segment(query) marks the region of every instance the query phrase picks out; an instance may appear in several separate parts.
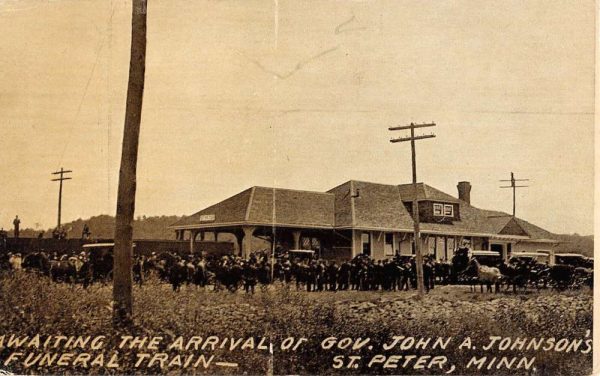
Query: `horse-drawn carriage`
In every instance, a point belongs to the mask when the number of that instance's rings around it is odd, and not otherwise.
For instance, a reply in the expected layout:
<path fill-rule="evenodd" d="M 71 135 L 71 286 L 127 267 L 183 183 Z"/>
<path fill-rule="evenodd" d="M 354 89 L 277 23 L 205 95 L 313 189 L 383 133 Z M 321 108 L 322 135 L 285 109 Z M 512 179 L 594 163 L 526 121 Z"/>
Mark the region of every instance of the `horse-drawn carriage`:
<path fill-rule="evenodd" d="M 509 263 L 522 262 L 533 264 L 548 265 L 550 262 L 550 254 L 545 252 L 513 252 L 509 258 Z"/>
<path fill-rule="evenodd" d="M 502 256 L 499 252 L 486 250 L 469 250 L 469 257 L 474 258 L 482 265 L 490 267 L 494 267 L 498 265 L 502 260 Z"/>
<path fill-rule="evenodd" d="M 593 258 L 587 257 L 581 254 L 573 253 L 558 253 L 554 255 L 554 264 L 565 265 L 570 265 L 574 267 L 580 267 L 589 269 L 593 269 L 594 265 Z"/>

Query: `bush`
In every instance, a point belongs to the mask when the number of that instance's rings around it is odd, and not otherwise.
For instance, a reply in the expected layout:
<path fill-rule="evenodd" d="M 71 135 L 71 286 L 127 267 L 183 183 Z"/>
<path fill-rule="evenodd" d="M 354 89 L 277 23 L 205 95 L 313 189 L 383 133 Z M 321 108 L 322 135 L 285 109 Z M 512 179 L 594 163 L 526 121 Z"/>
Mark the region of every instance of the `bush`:
<path fill-rule="evenodd" d="M 230 351 L 224 348 L 205 354 L 221 361 L 239 362 L 239 368 L 211 367 L 205 370 L 201 368 L 134 368 L 135 350 L 121 349 L 118 358 L 129 361 L 116 373 L 124 374 L 191 373 L 274 374 L 391 373 L 427 374 L 437 372 L 430 370 L 368 368 L 365 360 L 357 368 L 336 370 L 331 367 L 334 355 L 357 355 L 367 359 L 378 353 L 402 354 L 401 350 L 382 352 L 381 344 L 391 342 L 393 335 L 424 337 L 454 337 L 447 351 L 413 350 L 408 352 L 417 355 L 445 355 L 457 368 L 453 374 L 475 374 L 501 372 L 497 370 L 465 368 L 471 356 L 536 356 L 534 374 L 582 375 L 591 373 L 592 354 L 577 352 L 509 352 L 491 351 L 486 354 L 456 348 L 463 338 L 469 335 L 475 345 L 487 343 L 490 335 L 533 338 L 550 337 L 576 339 L 585 337 L 586 332 L 592 328 L 592 295 L 587 292 L 556 293 L 548 291 L 539 294 L 521 295 L 504 294 L 492 295 L 465 293 L 455 287 L 444 287 L 420 300 L 416 299 L 413 292 L 393 293 L 368 292 L 308 293 L 282 287 L 260 290 L 253 297 L 242 293 L 215 292 L 190 286 L 174 293 L 169 286 L 152 280 L 141 288 L 134 287 L 134 326 L 128 333 L 115 331 L 111 325 L 111 286 L 95 285 L 85 291 L 79 286 L 52 283 L 45 277 L 27 273 L 0 275 L 0 336 L 14 334 L 24 335 L 105 336 L 112 339 L 111 347 L 117 348 L 119 335 L 156 336 L 164 337 L 157 352 L 166 352 L 175 357 L 179 352 L 166 346 L 178 337 L 211 336 L 239 338 L 268 337 L 274 345 L 273 359 L 266 350 Z M 28 369 L 17 363 L 12 363 L 7 369 L 16 373 L 63 374 L 67 370 L 74 374 L 113 374 L 116 370 L 104 367 L 87 368 L 83 367 L 63 368 L 56 366 Z M 328 336 L 369 339 L 374 348 L 365 347 L 357 351 L 343 350 L 324 350 L 320 348 L 321 341 Z M 295 351 L 284 351 L 278 345 L 287 337 L 306 337 L 309 341 Z M 0 361 L 4 361 L 13 350 L 0 348 Z M 513 369 L 502 373 L 514 374 L 527 371 Z"/>

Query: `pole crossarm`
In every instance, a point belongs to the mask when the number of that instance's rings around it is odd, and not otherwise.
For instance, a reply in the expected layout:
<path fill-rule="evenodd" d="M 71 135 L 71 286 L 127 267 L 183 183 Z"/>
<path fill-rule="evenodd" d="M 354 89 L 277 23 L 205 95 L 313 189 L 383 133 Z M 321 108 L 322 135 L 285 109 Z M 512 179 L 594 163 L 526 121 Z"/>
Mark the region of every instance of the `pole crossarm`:
<path fill-rule="evenodd" d="M 436 136 L 433 134 L 429 134 L 431 135 L 423 135 L 411 137 L 406 137 L 391 139 L 390 142 L 395 143 L 400 142 L 404 142 L 413 140 L 417 140 L 430 138 L 434 138 Z"/>
<path fill-rule="evenodd" d="M 388 129 L 391 131 L 398 130 L 411 129 L 427 127 L 431 127 L 436 126 L 436 124 L 432 122 L 432 123 L 417 124 L 411 123 L 410 125 L 404 126 L 389 127 Z"/>

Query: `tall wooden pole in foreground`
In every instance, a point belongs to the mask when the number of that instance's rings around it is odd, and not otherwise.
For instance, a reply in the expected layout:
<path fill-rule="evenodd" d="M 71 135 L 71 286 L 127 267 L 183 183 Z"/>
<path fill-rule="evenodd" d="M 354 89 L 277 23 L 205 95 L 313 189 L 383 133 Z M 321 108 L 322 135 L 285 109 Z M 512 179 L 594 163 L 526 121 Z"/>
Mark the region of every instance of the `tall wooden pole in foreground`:
<path fill-rule="evenodd" d="M 114 255 L 113 282 L 113 325 L 117 327 L 129 326 L 132 322 L 133 305 L 132 288 L 132 248 L 133 222 L 135 206 L 136 178 L 136 170 L 141 116 L 142 108 L 144 85 L 146 45 L 146 24 L 147 0 L 132 0 L 132 18 L 131 49 L 126 109 L 117 201 Z"/>
<path fill-rule="evenodd" d="M 430 127 L 435 126 L 435 123 L 419 124 L 412 123 L 407 126 L 390 127 L 389 131 L 410 129 L 411 133 L 410 137 L 391 139 L 390 142 L 395 143 L 409 141 L 411 142 L 412 160 L 412 175 L 413 197 L 412 210 L 414 226 L 414 237 L 415 249 L 418 293 L 421 297 L 424 293 L 423 264 L 423 260 L 421 248 L 420 223 L 419 215 L 417 186 L 416 163 L 416 154 L 415 141 L 417 140 L 435 137 L 435 134 L 415 136 L 414 131 L 415 128 Z"/>

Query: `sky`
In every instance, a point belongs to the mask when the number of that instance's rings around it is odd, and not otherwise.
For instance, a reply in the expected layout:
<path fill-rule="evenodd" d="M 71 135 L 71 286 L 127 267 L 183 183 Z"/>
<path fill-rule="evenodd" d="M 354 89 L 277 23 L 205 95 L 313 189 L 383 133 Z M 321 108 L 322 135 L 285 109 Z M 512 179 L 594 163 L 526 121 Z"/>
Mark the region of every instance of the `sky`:
<path fill-rule="evenodd" d="M 458 180 L 472 182 L 471 202 L 477 207 L 511 212 L 513 194 L 499 181 L 514 176 L 530 180 L 517 193 L 517 216 L 557 233 L 593 234 L 594 198 L 594 1 L 509 0 L 498 2 L 465 1 L 357 0 L 302 1 L 296 0 L 149 0 L 146 75 L 138 166 L 136 215 L 188 215 L 254 185 L 325 191 L 351 179 L 393 184 L 411 182 L 410 148 L 408 143 L 391 144 L 388 139 L 406 134 L 386 130 L 391 126 L 434 121 L 438 126 L 424 129 L 437 137 L 417 142 L 418 180 L 456 196 Z M 62 222 L 115 212 L 129 60 L 131 4 L 123 0 L 0 0 L 0 182 L 0 226 L 11 229 L 13 216 L 20 215 L 22 227 L 47 228 L 56 225 L 58 187 L 51 174 L 62 167 L 73 171 L 63 190 Z"/>

